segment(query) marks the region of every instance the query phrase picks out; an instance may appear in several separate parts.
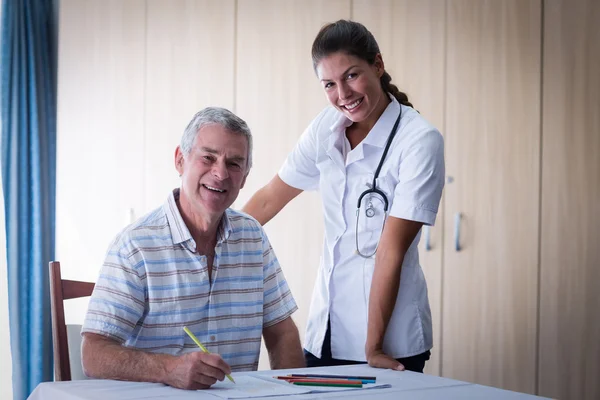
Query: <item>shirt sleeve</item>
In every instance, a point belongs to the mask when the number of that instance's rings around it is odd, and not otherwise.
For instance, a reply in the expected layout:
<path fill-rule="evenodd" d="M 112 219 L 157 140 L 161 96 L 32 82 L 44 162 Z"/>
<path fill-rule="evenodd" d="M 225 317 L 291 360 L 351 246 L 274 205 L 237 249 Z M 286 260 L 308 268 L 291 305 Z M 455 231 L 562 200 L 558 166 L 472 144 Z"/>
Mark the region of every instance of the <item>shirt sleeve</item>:
<path fill-rule="evenodd" d="M 321 116 L 315 119 L 307 128 L 303 133 L 293 149 L 284 162 L 278 173 L 279 177 L 287 184 L 298 189 L 305 190 L 317 190 L 319 185 L 320 173 L 316 165 L 316 160 L 318 151 L 315 125 L 317 126 Z"/>
<path fill-rule="evenodd" d="M 145 277 L 141 278 L 136 266 L 132 265 L 121 240 L 116 240 L 107 252 L 103 266 L 91 297 L 81 333 L 88 332 L 103 335 L 122 343 L 127 341 L 144 313 L 145 305 Z"/>
<path fill-rule="evenodd" d="M 444 144 L 442 135 L 434 128 L 426 132 L 402 154 L 399 169 L 399 180 L 394 191 L 394 200 L 389 215 L 394 217 L 421 222 L 427 225 L 434 225 L 442 193 L 445 177 L 444 152 Z"/>
<path fill-rule="evenodd" d="M 264 284 L 263 317 L 263 327 L 268 327 L 276 324 L 284 320 L 293 314 L 298 308 L 273 250 L 263 230 L 263 266 Z"/>

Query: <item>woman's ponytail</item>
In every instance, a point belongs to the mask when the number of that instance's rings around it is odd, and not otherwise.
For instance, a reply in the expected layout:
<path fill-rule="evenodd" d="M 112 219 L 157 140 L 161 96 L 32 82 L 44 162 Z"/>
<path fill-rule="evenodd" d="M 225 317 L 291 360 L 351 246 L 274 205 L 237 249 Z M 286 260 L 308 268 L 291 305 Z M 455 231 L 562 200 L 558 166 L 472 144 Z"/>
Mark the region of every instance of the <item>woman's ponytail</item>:
<path fill-rule="evenodd" d="M 395 85 L 391 83 L 392 79 L 388 72 L 384 72 L 380 79 L 383 90 L 392 94 L 397 100 L 401 104 L 409 107 L 414 108 L 410 102 L 406 93 L 400 91 Z"/>

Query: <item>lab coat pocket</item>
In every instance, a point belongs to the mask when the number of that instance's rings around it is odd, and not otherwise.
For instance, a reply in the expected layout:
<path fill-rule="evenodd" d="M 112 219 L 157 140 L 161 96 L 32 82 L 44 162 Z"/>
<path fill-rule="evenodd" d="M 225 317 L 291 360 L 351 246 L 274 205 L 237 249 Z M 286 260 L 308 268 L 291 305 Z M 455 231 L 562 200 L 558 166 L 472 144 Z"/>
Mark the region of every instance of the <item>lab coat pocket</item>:
<path fill-rule="evenodd" d="M 381 177 L 376 179 L 376 188 L 377 192 L 370 192 L 364 195 L 361 201 L 358 215 L 359 225 L 359 229 L 378 232 L 381 233 L 386 216 L 386 203 L 388 213 L 391 208 L 393 197 L 393 189 L 390 184 L 390 180 L 386 177 Z M 364 179 L 363 185 L 364 189 L 361 190 L 357 198 L 363 193 L 372 188 L 373 175 L 371 175 Z"/>

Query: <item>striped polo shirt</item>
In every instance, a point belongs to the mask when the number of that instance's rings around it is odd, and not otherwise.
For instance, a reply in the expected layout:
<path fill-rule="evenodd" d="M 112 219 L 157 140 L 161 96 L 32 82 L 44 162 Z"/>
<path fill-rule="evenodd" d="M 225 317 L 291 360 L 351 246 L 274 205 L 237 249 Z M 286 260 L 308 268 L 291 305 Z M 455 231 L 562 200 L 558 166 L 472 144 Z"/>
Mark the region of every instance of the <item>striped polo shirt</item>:
<path fill-rule="evenodd" d="M 90 301 L 82 331 L 104 335 L 126 346 L 146 351 L 176 355 L 199 350 L 182 329 L 186 325 L 210 351 L 218 354 L 236 371 L 257 369 L 260 350 L 262 329 L 275 324 L 289 317 L 297 307 L 265 232 L 257 221 L 243 213 L 229 209 L 225 212 L 219 227 L 211 280 L 209 279 L 206 256 L 196 254 L 196 244 L 183 220 L 176 204 L 180 189 L 175 189 L 162 207 L 157 209 L 126 228 L 117 236 L 108 251 Z"/>

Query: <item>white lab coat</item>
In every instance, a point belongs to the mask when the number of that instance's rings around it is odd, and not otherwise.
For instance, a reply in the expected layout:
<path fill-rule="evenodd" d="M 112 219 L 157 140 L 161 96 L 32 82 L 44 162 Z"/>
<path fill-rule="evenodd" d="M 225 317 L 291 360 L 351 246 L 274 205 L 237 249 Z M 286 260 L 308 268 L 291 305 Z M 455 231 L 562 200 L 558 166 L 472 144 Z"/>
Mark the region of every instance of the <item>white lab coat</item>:
<path fill-rule="evenodd" d="M 364 140 L 344 157 L 345 128 L 353 123 L 332 107 L 328 107 L 313 120 L 287 158 L 279 172 L 280 178 L 289 185 L 304 190 L 319 190 L 322 197 L 325 227 L 324 247 L 311 303 L 305 339 L 305 349 L 320 358 L 329 315 L 331 326 L 331 348 L 333 358 L 347 360 L 366 361 L 364 348 L 366 340 L 369 296 L 375 261 L 374 257 L 366 259 L 356 254 L 356 209 L 359 195 L 370 186 L 390 133 L 402 107 L 402 115 L 399 126 L 376 183 L 378 188 L 387 195 L 389 216 L 422 222 L 428 225 L 434 224 L 444 183 L 444 158 L 443 139 L 440 133 L 418 113 L 410 107 L 402 106 L 391 96 L 392 101 Z M 432 348 L 432 324 L 426 284 L 419 260 L 417 247 L 420 237 L 420 232 L 405 255 L 397 301 L 384 340 L 383 351 L 395 358 L 414 356 Z M 382 201 L 376 197 L 365 196 L 359 213 L 358 238 L 362 253 L 370 253 L 378 243 L 384 216 Z M 366 218 L 364 210 L 370 199 L 377 213 L 373 218 Z"/>

